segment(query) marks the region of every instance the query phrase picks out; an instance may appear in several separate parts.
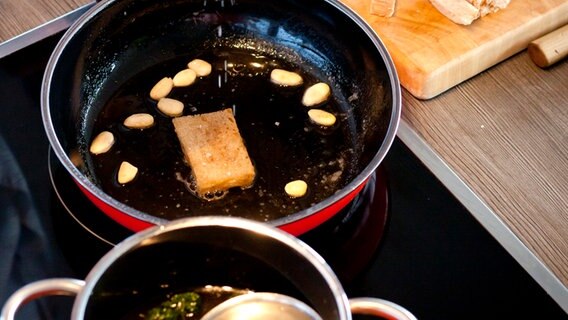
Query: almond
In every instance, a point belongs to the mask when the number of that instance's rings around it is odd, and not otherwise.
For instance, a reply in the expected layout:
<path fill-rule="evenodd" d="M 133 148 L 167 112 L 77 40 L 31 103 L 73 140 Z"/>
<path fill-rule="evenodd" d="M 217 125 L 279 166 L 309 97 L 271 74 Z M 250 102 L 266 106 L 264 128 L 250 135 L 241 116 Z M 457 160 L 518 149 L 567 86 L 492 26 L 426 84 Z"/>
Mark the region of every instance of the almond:
<path fill-rule="evenodd" d="M 281 69 L 273 69 L 270 75 L 270 78 L 273 83 L 284 86 L 297 86 L 302 84 L 303 80 L 301 76 L 297 73 Z"/>
<path fill-rule="evenodd" d="M 195 75 L 202 77 L 202 76 L 206 76 L 210 74 L 212 70 L 212 68 L 211 64 L 203 60 L 199 59 L 195 59 L 188 63 L 188 68 L 192 70 L 197 74 Z"/>
<path fill-rule="evenodd" d="M 164 77 L 154 85 L 150 92 L 150 97 L 154 100 L 158 101 L 158 100 L 167 96 L 171 91 L 174 85 L 173 82 L 172 78 L 166 77 Z"/>
<path fill-rule="evenodd" d="M 108 152 L 114 144 L 115 140 L 114 136 L 111 132 L 107 131 L 103 131 L 97 135 L 93 140 L 90 147 L 90 151 L 91 153 L 96 155 Z"/>
<path fill-rule="evenodd" d="M 166 115 L 172 117 L 176 117 L 182 115 L 184 108 L 184 104 L 180 101 L 175 99 L 167 98 L 163 98 L 158 101 L 157 106 L 160 111 Z"/>
<path fill-rule="evenodd" d="M 330 95 L 331 90 L 328 84 L 322 82 L 315 84 L 306 89 L 302 99 L 302 103 L 306 106 L 309 107 L 318 105 L 326 101 Z"/>
<path fill-rule="evenodd" d="M 130 116 L 125 119 L 123 123 L 124 125 L 125 126 L 131 129 L 145 129 L 153 126 L 154 122 L 154 119 L 152 115 L 145 113 L 138 113 Z"/>
<path fill-rule="evenodd" d="M 312 109 L 308 111 L 308 114 L 312 122 L 322 126 L 332 126 L 334 125 L 336 121 L 336 117 L 332 113 L 319 109 Z"/>
<path fill-rule="evenodd" d="M 125 184 L 131 182 L 136 176 L 138 172 L 138 168 L 126 161 L 123 161 L 120 166 L 119 169 L 117 179 L 120 184 Z"/>

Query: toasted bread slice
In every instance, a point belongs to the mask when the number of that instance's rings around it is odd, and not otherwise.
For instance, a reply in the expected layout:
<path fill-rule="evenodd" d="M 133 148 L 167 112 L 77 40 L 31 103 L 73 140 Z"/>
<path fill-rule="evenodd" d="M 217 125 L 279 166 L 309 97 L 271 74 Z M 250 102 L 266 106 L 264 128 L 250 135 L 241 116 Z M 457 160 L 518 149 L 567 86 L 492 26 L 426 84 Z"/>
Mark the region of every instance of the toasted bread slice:
<path fill-rule="evenodd" d="M 253 184 L 255 176 L 255 170 L 238 129 L 236 122 L 231 109 L 226 109 L 219 111 L 205 114 L 179 117 L 172 120 L 177 135 L 183 150 L 186 160 L 191 168 L 196 185 L 198 195 L 204 195 L 210 192 L 225 191 L 234 187 L 248 188 Z"/>

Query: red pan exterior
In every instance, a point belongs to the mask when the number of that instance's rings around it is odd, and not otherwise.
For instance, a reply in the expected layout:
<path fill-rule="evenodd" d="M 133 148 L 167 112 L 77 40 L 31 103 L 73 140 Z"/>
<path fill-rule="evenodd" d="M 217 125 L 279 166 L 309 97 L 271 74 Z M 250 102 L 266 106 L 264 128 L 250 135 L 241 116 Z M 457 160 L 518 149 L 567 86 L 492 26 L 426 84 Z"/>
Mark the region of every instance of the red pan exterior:
<path fill-rule="evenodd" d="M 149 227 L 155 226 L 154 224 L 141 220 L 118 209 L 110 205 L 103 201 L 98 197 L 93 194 L 80 184 L 76 183 L 80 189 L 92 203 L 104 213 L 112 219 L 116 221 L 130 230 L 136 232 L 141 231 Z"/>
<path fill-rule="evenodd" d="M 306 217 L 287 224 L 277 225 L 277 227 L 293 235 L 298 236 L 303 234 L 315 228 L 331 218 L 349 204 L 365 186 L 366 181 L 346 196 L 341 198 L 336 202 L 329 206 Z M 122 211 L 106 203 L 96 196 L 91 193 L 79 183 L 76 183 L 80 189 L 95 206 L 112 219 L 132 231 L 138 232 L 155 225 L 148 222 L 137 218 Z"/>
<path fill-rule="evenodd" d="M 336 202 L 325 208 L 306 217 L 291 223 L 278 226 L 281 229 L 293 235 L 297 236 L 305 233 L 315 228 L 331 218 L 349 204 L 362 189 L 366 183 L 365 182 L 347 195 L 341 198 Z"/>

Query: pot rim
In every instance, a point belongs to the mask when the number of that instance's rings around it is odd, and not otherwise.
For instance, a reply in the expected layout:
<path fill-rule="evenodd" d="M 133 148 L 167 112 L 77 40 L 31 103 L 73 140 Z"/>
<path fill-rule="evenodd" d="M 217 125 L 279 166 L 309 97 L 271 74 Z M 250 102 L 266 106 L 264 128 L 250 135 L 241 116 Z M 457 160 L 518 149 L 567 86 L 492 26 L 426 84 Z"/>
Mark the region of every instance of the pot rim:
<path fill-rule="evenodd" d="M 348 18 L 367 35 L 385 63 L 390 82 L 392 101 L 392 110 L 386 134 L 380 147 L 367 166 L 345 186 L 331 196 L 312 206 L 282 218 L 266 222 L 274 226 L 281 226 L 300 221 L 305 218 L 319 212 L 346 197 L 367 181 L 383 160 L 395 139 L 401 117 L 402 99 L 400 81 L 394 63 L 383 42 L 378 35 L 372 28 L 360 15 L 338 0 L 321 0 L 332 6 Z M 105 0 L 98 2 L 72 24 L 62 37 L 55 48 L 49 60 L 42 81 L 41 100 L 41 111 L 44 128 L 51 146 L 57 157 L 76 182 L 101 201 L 129 216 L 141 221 L 156 225 L 162 225 L 170 221 L 149 214 L 129 206 L 109 196 L 78 170 L 72 162 L 57 138 L 50 113 L 51 107 L 49 101 L 51 90 L 50 84 L 61 55 L 68 44 L 85 24 L 115 2 L 117 0 Z"/>
<path fill-rule="evenodd" d="M 86 307 L 93 289 L 107 269 L 120 257 L 141 243 L 159 235 L 181 229 L 187 229 L 203 227 L 224 227 L 237 229 L 267 237 L 281 243 L 303 256 L 309 263 L 315 267 L 328 285 L 329 289 L 333 294 L 338 311 L 339 319 L 351 320 L 351 313 L 349 307 L 349 300 L 338 278 L 322 256 L 301 240 L 284 231 L 264 223 L 243 218 L 235 217 L 209 216 L 183 218 L 170 222 L 165 225 L 157 225 L 136 233 L 122 241 L 105 254 L 93 267 L 86 276 L 84 286 L 75 298 L 71 315 L 71 319 L 84 319 Z"/>

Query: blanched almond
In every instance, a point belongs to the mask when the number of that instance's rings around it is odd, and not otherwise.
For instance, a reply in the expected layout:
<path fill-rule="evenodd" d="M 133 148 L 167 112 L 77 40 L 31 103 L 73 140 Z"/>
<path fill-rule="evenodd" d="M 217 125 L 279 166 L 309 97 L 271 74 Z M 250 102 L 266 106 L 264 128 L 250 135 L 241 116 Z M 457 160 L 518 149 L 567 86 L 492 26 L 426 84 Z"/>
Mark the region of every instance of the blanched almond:
<path fill-rule="evenodd" d="M 301 76 L 297 73 L 281 69 L 275 69 L 271 71 L 270 78 L 273 83 L 284 86 L 297 86 L 302 84 L 303 80 Z"/>
<path fill-rule="evenodd" d="M 154 119 L 152 115 L 145 113 L 136 113 L 138 114 L 133 114 L 125 119 L 123 123 L 126 127 L 133 129 L 145 129 L 151 127 L 154 123 Z"/>
<path fill-rule="evenodd" d="M 194 70 L 190 69 L 186 69 L 179 72 L 174 76 L 173 81 L 173 85 L 176 87 L 183 87 L 188 86 L 194 83 L 196 79 L 197 76 Z"/>
<path fill-rule="evenodd" d="M 172 117 L 174 117 L 182 115 L 184 108 L 184 104 L 180 101 L 175 99 L 167 98 L 163 98 L 158 101 L 157 106 L 160 111 L 166 115 Z"/>
<path fill-rule="evenodd" d="M 311 120 L 315 123 L 322 126 L 330 126 L 334 125 L 336 121 L 336 117 L 333 114 L 323 110 L 319 109 L 311 109 L 307 112 Z"/>
<path fill-rule="evenodd" d="M 117 179 L 120 184 L 125 184 L 132 181 L 136 176 L 138 172 L 138 168 L 126 161 L 123 161 L 120 166 L 119 168 L 118 175 Z"/>
<path fill-rule="evenodd" d="M 111 132 L 107 131 L 103 131 L 97 135 L 93 140 L 90 147 L 90 151 L 91 153 L 96 155 L 108 152 L 111 148 L 113 145 L 115 141 L 114 136 Z"/>
<path fill-rule="evenodd" d="M 150 97 L 154 100 L 158 100 L 165 97 L 170 93 L 173 88 L 173 82 L 172 78 L 166 77 L 164 77 L 154 85 L 150 92 Z"/>
<path fill-rule="evenodd" d="M 318 105 L 326 101 L 330 95 L 331 91 L 330 87 L 326 83 L 320 82 L 308 88 L 305 92 L 302 99 L 303 104 L 308 107 Z"/>
<path fill-rule="evenodd" d="M 195 59 L 188 63 L 188 68 L 194 71 L 195 71 L 196 75 L 201 77 L 202 76 L 206 76 L 210 74 L 212 70 L 212 68 L 211 64 L 203 60 L 199 59 Z"/>
<path fill-rule="evenodd" d="M 305 195 L 307 191 L 307 184 L 305 181 L 301 180 L 295 180 L 290 182 L 285 185 L 285 192 L 291 197 L 298 198 L 296 197 L 301 197 Z"/>

